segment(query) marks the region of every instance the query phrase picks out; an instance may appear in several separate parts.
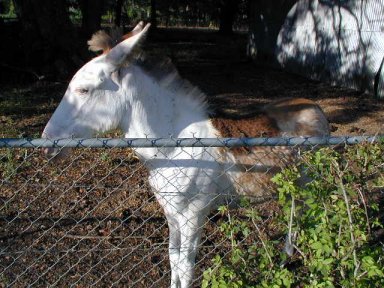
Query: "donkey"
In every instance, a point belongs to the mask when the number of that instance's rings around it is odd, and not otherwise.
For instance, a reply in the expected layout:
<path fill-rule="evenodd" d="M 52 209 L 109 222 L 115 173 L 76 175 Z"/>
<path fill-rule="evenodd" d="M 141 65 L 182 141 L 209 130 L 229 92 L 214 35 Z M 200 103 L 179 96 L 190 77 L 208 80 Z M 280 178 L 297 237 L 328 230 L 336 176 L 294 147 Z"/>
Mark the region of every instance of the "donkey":
<path fill-rule="evenodd" d="M 169 61 L 154 63 L 140 56 L 140 44 L 147 34 L 150 24 L 145 25 L 141 22 L 119 42 L 115 42 L 102 33 L 97 33 L 89 43 L 93 50 L 103 50 L 103 54 L 86 63 L 72 78 L 61 102 L 46 125 L 42 138 L 90 137 L 96 133 L 118 128 L 122 130 L 126 138 L 164 137 L 191 138 L 214 138 L 223 136 L 215 126 L 225 125 L 219 121 L 210 121 L 204 94 L 198 89 L 182 79 Z M 169 227 L 169 258 L 171 270 L 171 287 L 189 287 L 193 282 L 195 259 L 205 219 L 213 207 L 237 194 L 263 194 L 271 173 L 276 170 L 270 168 L 280 165 L 276 152 L 289 157 L 294 157 L 291 152 L 284 148 L 254 148 L 252 153 L 231 152 L 215 147 L 176 147 L 174 148 L 138 148 L 136 152 L 149 171 L 149 182 L 157 199 L 164 211 Z M 294 136 L 298 135 L 313 136 L 324 136 L 329 135 L 328 123 L 320 107 L 310 100 L 300 99 L 287 99 L 268 105 L 257 125 L 270 132 L 269 136 Z M 254 166 L 252 176 L 245 176 L 244 166 Z M 52 157 L 62 152 L 55 149 L 46 149 L 45 153 Z M 250 157 L 261 153 L 265 155 L 264 161 Z M 267 154 L 274 149 L 274 157 Z"/>

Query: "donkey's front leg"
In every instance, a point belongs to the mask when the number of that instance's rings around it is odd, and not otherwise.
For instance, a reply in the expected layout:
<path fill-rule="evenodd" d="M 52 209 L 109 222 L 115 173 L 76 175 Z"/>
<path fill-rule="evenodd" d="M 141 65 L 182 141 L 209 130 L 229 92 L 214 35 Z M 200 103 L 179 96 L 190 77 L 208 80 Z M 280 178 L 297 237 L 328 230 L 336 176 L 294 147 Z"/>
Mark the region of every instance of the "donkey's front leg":
<path fill-rule="evenodd" d="M 180 286 L 179 268 L 180 246 L 180 231 L 179 224 L 176 218 L 172 216 L 167 215 L 167 218 L 169 230 L 169 257 L 171 272 L 171 288 L 179 288 Z"/>
<path fill-rule="evenodd" d="M 180 287 L 185 288 L 189 287 L 193 281 L 196 255 L 198 251 L 198 246 L 200 243 L 202 231 L 203 230 L 204 220 L 206 215 L 205 211 L 197 211 L 189 210 L 181 215 L 180 224 L 180 244 L 179 265 L 178 269 L 180 282 Z"/>

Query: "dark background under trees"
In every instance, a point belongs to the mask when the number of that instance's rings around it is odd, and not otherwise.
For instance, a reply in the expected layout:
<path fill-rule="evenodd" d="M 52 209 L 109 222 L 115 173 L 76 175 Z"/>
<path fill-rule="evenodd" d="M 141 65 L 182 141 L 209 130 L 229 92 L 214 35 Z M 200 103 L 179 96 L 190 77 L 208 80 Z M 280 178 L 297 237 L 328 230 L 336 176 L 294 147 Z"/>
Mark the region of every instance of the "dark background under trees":
<path fill-rule="evenodd" d="M 249 19 L 248 12 L 253 0 L 210 0 L 206 1 L 178 0 L 57 0 L 0 0 L 0 32 L 2 40 L 0 44 L 0 55 L 1 75 L 3 80 L 13 73 L 34 79 L 62 79 L 68 77 L 93 55 L 87 49 L 85 42 L 97 30 L 116 26 L 123 27 L 126 32 L 139 21 L 143 20 L 152 23 L 152 32 L 157 29 L 176 28 L 204 28 L 224 37 L 229 37 L 235 31 L 247 31 Z"/>

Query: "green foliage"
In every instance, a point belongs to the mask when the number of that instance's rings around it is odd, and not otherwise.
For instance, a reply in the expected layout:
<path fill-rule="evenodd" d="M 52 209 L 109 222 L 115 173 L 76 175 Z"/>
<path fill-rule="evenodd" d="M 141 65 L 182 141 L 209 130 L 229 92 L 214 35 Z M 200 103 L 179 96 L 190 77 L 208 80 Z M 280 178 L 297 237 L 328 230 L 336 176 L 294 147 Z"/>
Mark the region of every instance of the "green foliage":
<path fill-rule="evenodd" d="M 271 180 L 276 184 L 278 195 L 279 215 L 268 221 L 264 221 L 257 211 L 249 205 L 243 208 L 238 214 L 222 207 L 220 211 L 228 219 L 220 225 L 223 237 L 229 239 L 231 248 L 226 255 L 217 255 L 212 261 L 212 267 L 204 271 L 203 287 L 384 287 L 384 248 L 378 232 L 383 228 L 383 216 L 379 208 L 380 194 L 384 186 L 384 144 L 365 144 L 357 146 L 348 147 L 339 152 L 326 147 L 314 152 L 305 153 L 298 165 L 285 169 Z M 293 236 L 294 253 L 290 258 L 283 249 L 284 241 L 282 235 L 287 235 L 290 228 Z M 303 170 L 311 180 L 304 184 L 301 175 Z"/>
<path fill-rule="evenodd" d="M 31 162 L 24 160 L 28 158 L 28 149 L 13 149 L 5 148 L 0 150 L 0 179 L 8 180 L 16 175 L 19 169 L 31 166 Z"/>
<path fill-rule="evenodd" d="M 14 18 L 17 16 L 13 1 L 11 0 L 0 0 L 0 17 L 9 18 Z"/>
<path fill-rule="evenodd" d="M 148 19 L 150 15 L 150 1 L 138 1 L 130 0 L 124 2 L 124 9 L 128 18 L 133 23 L 144 19 Z"/>
<path fill-rule="evenodd" d="M 82 15 L 81 11 L 78 7 L 74 6 L 69 6 L 68 11 L 71 22 L 74 24 L 80 25 L 81 23 Z"/>
<path fill-rule="evenodd" d="M 0 154 L 0 166 L 1 176 L 4 180 L 10 177 L 15 173 L 17 168 L 17 164 L 14 160 L 14 152 L 10 149 L 2 149 L 1 153 Z"/>

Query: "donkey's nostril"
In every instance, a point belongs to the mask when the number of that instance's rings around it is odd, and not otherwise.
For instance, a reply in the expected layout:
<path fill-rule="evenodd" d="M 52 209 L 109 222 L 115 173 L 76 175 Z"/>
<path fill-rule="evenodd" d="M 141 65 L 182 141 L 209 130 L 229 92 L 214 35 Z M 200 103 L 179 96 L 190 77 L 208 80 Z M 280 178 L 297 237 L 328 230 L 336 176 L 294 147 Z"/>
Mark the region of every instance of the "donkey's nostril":
<path fill-rule="evenodd" d="M 45 156 L 50 157 L 55 157 L 60 153 L 60 149 L 58 148 L 53 148 L 50 147 L 46 148 L 42 148 L 42 152 Z"/>
<path fill-rule="evenodd" d="M 70 154 L 71 148 L 63 147 L 65 148 L 55 148 L 50 147 L 46 148 L 42 148 L 42 152 L 45 156 L 51 160 L 57 160 L 66 158 Z"/>

